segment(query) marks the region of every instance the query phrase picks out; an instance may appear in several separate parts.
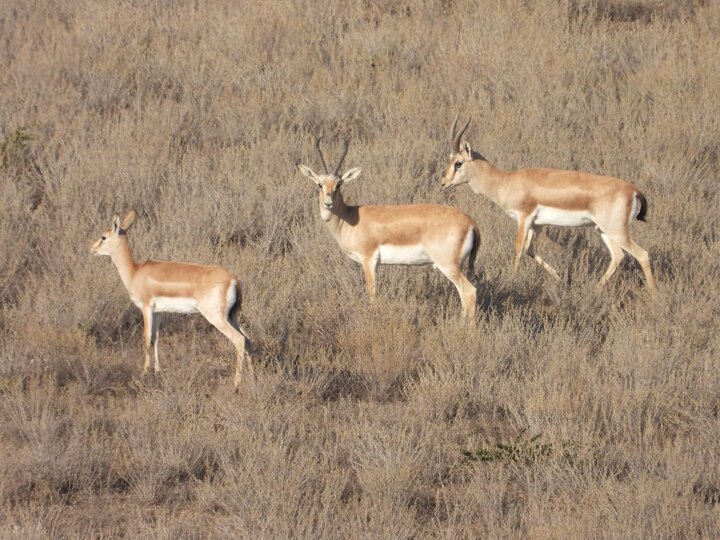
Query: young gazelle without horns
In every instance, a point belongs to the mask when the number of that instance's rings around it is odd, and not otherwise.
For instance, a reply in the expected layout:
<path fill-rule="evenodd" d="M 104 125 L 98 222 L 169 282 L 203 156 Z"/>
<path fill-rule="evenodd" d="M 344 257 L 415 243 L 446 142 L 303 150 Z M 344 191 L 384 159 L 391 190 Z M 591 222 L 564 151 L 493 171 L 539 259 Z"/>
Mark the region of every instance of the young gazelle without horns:
<path fill-rule="evenodd" d="M 457 133 L 457 117 L 451 129 L 452 150 L 442 181 L 442 189 L 467 183 L 476 194 L 483 194 L 499 206 L 518 223 L 515 241 L 514 272 L 518 269 L 522 253 L 525 252 L 555 278 L 559 279 L 558 273 L 536 254 L 531 244 L 536 227 L 546 225 L 573 227 L 595 224 L 611 255 L 610 265 L 597 286 L 603 286 L 616 270 L 626 251 L 638 260 L 644 272 L 649 290 L 654 291 L 655 285 L 647 252 L 630 238 L 629 227 L 633 219 L 644 220 L 647 209 L 647 200 L 638 188 L 627 182 L 617 178 L 572 171 L 551 169 L 528 169 L 512 172 L 503 171 L 472 150 L 469 143 L 460 141 L 471 120 Z"/>
<path fill-rule="evenodd" d="M 221 267 L 162 261 L 135 262 L 127 238 L 127 231 L 137 216 L 134 211 L 130 211 L 121 223 L 119 217 L 115 215 L 112 228 L 104 233 L 90 249 L 93 254 L 110 256 L 117 269 L 133 303 L 142 310 L 144 325 L 144 361 L 143 376 L 148 372 L 150 361 L 150 349 L 154 347 L 155 373 L 160 371 L 158 356 L 158 340 L 159 318 L 157 314 L 161 312 L 192 313 L 199 312 L 234 344 L 236 349 L 237 359 L 234 382 L 236 392 L 241 379 L 244 361 L 252 374 L 251 359 L 247 349 L 250 345 L 247 336 L 236 321 L 241 305 L 240 283 L 234 275 Z"/>
<path fill-rule="evenodd" d="M 474 318 L 476 307 L 476 289 L 462 273 L 461 266 L 466 259 L 472 272 L 480 238 L 478 226 L 468 215 L 456 208 L 436 205 L 370 206 L 346 206 L 341 193 L 341 186 L 358 178 L 361 168 L 350 168 L 341 177 L 338 173 L 349 148 L 349 141 L 346 141 L 342 156 L 333 171 L 329 171 L 321 150 L 319 137 L 316 146 L 326 174 L 317 174 L 306 165 L 298 165 L 299 171 L 317 184 L 320 215 L 340 247 L 349 258 L 362 264 L 367 290 L 371 298 L 375 296 L 376 270 L 377 264 L 416 265 L 434 264 L 456 287 L 460 296 L 463 316 Z"/>

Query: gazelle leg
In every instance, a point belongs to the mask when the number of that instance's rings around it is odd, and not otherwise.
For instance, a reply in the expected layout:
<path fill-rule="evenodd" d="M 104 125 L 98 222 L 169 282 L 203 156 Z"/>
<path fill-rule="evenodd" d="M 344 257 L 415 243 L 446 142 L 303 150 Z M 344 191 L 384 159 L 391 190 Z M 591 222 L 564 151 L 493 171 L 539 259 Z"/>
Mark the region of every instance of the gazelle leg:
<path fill-rule="evenodd" d="M 147 374 L 150 364 L 150 353 L 153 343 L 153 334 L 154 314 L 151 306 L 146 306 L 142 309 L 144 328 L 144 364 L 142 372 L 143 376 Z"/>
<path fill-rule="evenodd" d="M 656 288 L 651 268 L 648 252 L 628 237 L 612 237 L 612 240 L 616 241 L 622 248 L 629 253 L 640 263 L 646 279 L 648 288 L 653 292 L 655 292 Z"/>
<path fill-rule="evenodd" d="M 228 321 L 234 331 L 234 337 L 232 340 L 236 348 L 237 358 L 236 368 L 234 381 L 234 385 L 236 392 L 242 379 L 243 364 L 245 365 L 251 378 L 254 379 L 254 370 L 250 350 L 251 344 L 246 332 L 240 327 L 239 323 L 231 318 L 228 318 Z"/>
<path fill-rule="evenodd" d="M 601 289 L 604 285 L 614 273 L 624 257 L 624 253 L 620 245 L 613 240 L 604 233 L 601 233 L 601 237 L 610 252 L 611 260 L 609 265 L 606 271 L 598 283 L 597 287 Z"/>
<path fill-rule="evenodd" d="M 459 266 L 438 266 L 438 268 L 455 286 L 459 294 L 461 301 L 461 315 L 470 319 L 472 323 L 475 319 L 477 298 L 476 297 L 476 289 L 468 279 L 463 275 Z"/>
<path fill-rule="evenodd" d="M 364 260 L 362 264 L 367 292 L 370 298 L 374 299 L 376 292 L 376 272 L 378 261 L 378 255 L 377 253 L 369 258 Z"/>
<path fill-rule="evenodd" d="M 236 393 L 242 380 L 243 369 L 246 365 L 250 375 L 254 378 L 250 355 L 247 352 L 247 343 L 243 334 L 235 329 L 229 321 L 224 324 L 216 326 L 221 332 L 229 338 L 235 347 L 236 351 L 236 366 L 233 383 Z"/>
<path fill-rule="evenodd" d="M 525 243 L 525 252 L 533 259 L 556 280 L 560 281 L 560 277 L 556 270 L 543 260 L 540 256 L 536 254 L 532 241 L 534 236 L 539 236 L 539 231 L 535 232 L 534 228 L 530 227 L 528 231 Z"/>
<path fill-rule="evenodd" d="M 242 379 L 243 368 L 247 365 L 248 372 L 252 378 L 254 375 L 250 356 L 247 352 L 248 343 L 244 335 L 239 331 L 235 329 L 229 321 L 225 321 L 214 325 L 218 330 L 228 337 L 235 347 L 236 351 L 236 366 L 234 378 L 234 388 L 237 393 Z"/>
<path fill-rule="evenodd" d="M 463 305 L 464 303 L 464 315 L 474 323 L 477 306 L 477 290 L 465 276 L 461 274 L 460 276 L 463 283 L 463 290 L 465 291 Z"/>
<path fill-rule="evenodd" d="M 234 388 L 237 393 L 238 387 L 242 380 L 242 375 L 243 367 L 247 367 L 246 368 L 251 380 L 254 381 L 255 377 L 252 358 L 248 350 L 248 346 L 249 344 L 247 339 L 243 338 L 244 340 L 243 344 L 236 344 L 236 353 L 237 357 L 235 374 L 234 379 Z"/>
<path fill-rule="evenodd" d="M 526 244 L 526 238 L 533 222 L 529 215 L 522 215 L 518 217 L 518 227 L 515 239 L 515 258 L 513 268 L 513 274 L 516 274 L 519 268 L 520 260 Z"/>
<path fill-rule="evenodd" d="M 228 319 L 227 315 L 220 315 L 216 310 L 214 305 L 204 306 L 201 303 L 198 307 L 202 315 L 216 328 L 232 342 L 236 350 L 236 366 L 234 380 L 234 386 L 236 393 L 242 378 L 242 372 L 246 357 L 249 365 L 249 355 L 246 354 L 246 338 L 240 330 L 235 328 L 234 324 Z"/>
<path fill-rule="evenodd" d="M 154 358 L 155 362 L 154 366 L 154 370 L 156 374 L 160 372 L 160 368 L 158 351 L 159 331 L 161 317 L 159 313 L 154 313 L 152 321 L 152 333 L 151 340 L 154 347 Z"/>

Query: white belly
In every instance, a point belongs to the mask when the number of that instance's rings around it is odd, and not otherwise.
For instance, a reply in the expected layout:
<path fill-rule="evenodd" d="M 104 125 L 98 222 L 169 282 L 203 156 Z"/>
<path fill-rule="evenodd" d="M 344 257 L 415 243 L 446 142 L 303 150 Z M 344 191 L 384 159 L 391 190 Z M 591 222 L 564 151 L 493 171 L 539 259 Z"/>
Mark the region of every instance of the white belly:
<path fill-rule="evenodd" d="M 590 225 L 594 223 L 591 212 L 584 210 L 568 210 L 555 208 L 551 207 L 539 206 L 536 211 L 535 218 L 533 222 L 536 225 L 551 225 L 571 227 L 577 226 Z"/>
<path fill-rule="evenodd" d="M 386 244 L 379 247 L 379 264 L 414 265 L 418 265 L 431 264 L 433 261 L 423 246 L 419 245 L 399 246 Z"/>
<path fill-rule="evenodd" d="M 198 311 L 196 300 L 192 298 L 176 297 L 155 297 L 152 302 L 153 306 L 153 311 L 158 312 L 189 313 L 194 313 Z"/>

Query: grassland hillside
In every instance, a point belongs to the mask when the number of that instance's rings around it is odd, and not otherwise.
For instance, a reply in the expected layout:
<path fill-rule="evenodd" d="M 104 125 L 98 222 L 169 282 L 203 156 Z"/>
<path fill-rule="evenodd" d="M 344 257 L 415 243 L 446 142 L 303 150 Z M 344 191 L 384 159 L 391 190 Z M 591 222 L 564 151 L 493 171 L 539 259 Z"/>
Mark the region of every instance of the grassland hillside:
<path fill-rule="evenodd" d="M 711 0 L 261 0 L 254 2 L 0 0 L 0 536 L 5 538 L 178 537 L 264 538 L 711 537 L 720 536 L 720 335 L 720 4 Z M 633 235 L 650 253 L 659 288 L 657 299 L 647 295 L 639 265 L 627 257 L 606 289 L 594 289 L 610 259 L 596 231 L 554 229 L 541 238 L 537 250 L 561 272 L 556 284 L 528 259 L 512 277 L 513 221 L 466 187 L 440 193 L 440 176 L 449 149 L 448 130 L 455 114 L 474 118 L 467 135 L 474 147 L 500 168 L 557 167 L 617 176 L 639 185 L 649 200 L 648 223 L 634 223 Z M 478 289 L 477 329 L 459 323 L 459 301 L 452 285 L 432 268 L 380 267 L 377 301 L 366 302 L 360 267 L 344 257 L 319 218 L 315 187 L 294 168 L 297 162 L 320 168 L 312 143 L 325 133 L 329 158 L 336 159 L 344 136 L 354 139 L 344 166 L 362 166 L 363 175 L 343 192 L 349 203 L 441 203 L 460 207 L 477 220 L 483 236 L 473 280 Z M 117 214 L 131 208 L 139 213 L 129 237 L 137 257 L 220 264 L 242 276 L 246 323 L 253 338 L 256 379 L 232 393 L 233 352 L 231 344 L 199 316 L 164 316 L 160 333 L 161 375 L 140 379 L 142 320 L 108 258 L 91 258 L 88 248 Z"/>

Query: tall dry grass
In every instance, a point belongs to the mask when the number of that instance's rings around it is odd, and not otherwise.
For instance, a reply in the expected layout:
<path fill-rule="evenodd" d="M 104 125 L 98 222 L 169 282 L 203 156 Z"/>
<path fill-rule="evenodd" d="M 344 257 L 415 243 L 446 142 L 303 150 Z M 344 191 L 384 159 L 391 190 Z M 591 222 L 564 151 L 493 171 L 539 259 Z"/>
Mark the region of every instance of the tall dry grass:
<path fill-rule="evenodd" d="M 0 534 L 4 537 L 575 537 L 718 537 L 720 486 L 719 264 L 720 10 L 715 2 L 699 0 L 467 1 L 463 0 L 222 2 L 50 2 L 0 3 L 0 452 Z M 474 117 L 469 140 L 499 167 L 554 166 L 619 176 L 640 185 L 650 201 L 649 224 L 634 225 L 634 235 L 650 252 L 660 288 L 658 299 L 647 297 L 638 266 L 628 258 L 603 292 L 593 288 L 610 259 L 593 231 L 550 231 L 537 247 L 564 275 L 558 286 L 527 261 L 516 278 L 510 275 L 513 223 L 490 203 L 465 190 L 439 194 L 439 177 L 447 149 L 447 128 L 456 112 Z M 350 203 L 430 202 L 457 205 L 478 220 L 483 236 L 476 271 L 480 315 L 474 332 L 458 322 L 459 303 L 452 285 L 432 269 L 380 268 L 378 301 L 367 305 L 358 266 L 344 258 L 318 218 L 312 186 L 293 169 L 299 160 L 317 167 L 311 137 L 354 137 L 346 165 L 363 167 L 363 177 L 345 192 Z M 130 237 L 136 256 L 226 265 L 243 278 L 247 319 L 254 338 L 257 384 L 233 396 L 231 346 L 201 318 L 167 316 L 161 329 L 162 377 L 139 380 L 141 320 L 108 259 L 91 259 L 87 248 L 116 212 L 132 207 L 141 215 Z"/>

